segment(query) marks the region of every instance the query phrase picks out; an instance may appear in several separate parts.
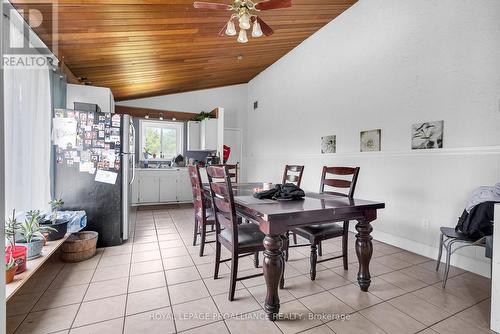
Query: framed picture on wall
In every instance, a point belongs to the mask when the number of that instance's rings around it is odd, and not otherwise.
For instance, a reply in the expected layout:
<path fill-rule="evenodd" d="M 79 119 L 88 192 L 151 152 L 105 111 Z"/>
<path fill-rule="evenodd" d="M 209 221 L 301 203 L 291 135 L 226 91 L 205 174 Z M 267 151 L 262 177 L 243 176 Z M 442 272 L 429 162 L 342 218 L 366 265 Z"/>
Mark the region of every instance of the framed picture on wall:
<path fill-rule="evenodd" d="M 331 135 L 327 136 L 321 137 L 321 153 L 323 154 L 336 153 L 336 135 Z"/>
<path fill-rule="evenodd" d="M 366 152 L 381 151 L 381 129 L 374 129 L 376 130 L 362 131 L 360 134 L 360 151 L 362 152 Z"/>
<path fill-rule="evenodd" d="M 412 149 L 428 149 L 443 148 L 443 137 L 444 121 L 437 121 L 414 124 L 412 127 Z"/>

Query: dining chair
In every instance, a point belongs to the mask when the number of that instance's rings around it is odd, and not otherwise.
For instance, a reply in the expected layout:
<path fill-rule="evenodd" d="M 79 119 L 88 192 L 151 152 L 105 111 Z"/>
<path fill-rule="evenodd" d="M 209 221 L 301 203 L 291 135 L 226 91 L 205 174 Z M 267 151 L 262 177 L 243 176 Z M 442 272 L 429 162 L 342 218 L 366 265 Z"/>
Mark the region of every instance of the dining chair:
<path fill-rule="evenodd" d="M 214 233 L 215 219 L 214 213 L 210 203 L 210 199 L 206 198 L 203 189 L 199 167 L 197 166 L 188 166 L 188 171 L 192 187 L 195 219 L 193 242 L 193 246 L 196 246 L 198 235 L 200 235 L 200 244 L 199 255 L 200 257 L 204 255 L 205 244 L 216 242 L 214 241 L 206 241 L 207 234 Z M 207 231 L 207 226 L 211 227 L 211 231 Z"/>
<path fill-rule="evenodd" d="M 217 165 L 211 165 L 220 167 L 223 166 L 227 166 L 230 178 L 232 183 L 238 183 L 239 179 L 239 164 L 221 164 Z"/>
<path fill-rule="evenodd" d="M 482 237 L 478 239 L 472 239 L 460 232 L 451 227 L 440 227 L 440 236 L 439 249 L 436 267 L 436 271 L 439 271 L 441 260 L 443 248 L 445 249 L 447 254 L 446 259 L 445 268 L 442 286 L 444 289 L 446 285 L 449 273 L 451 259 L 451 255 L 460 249 L 466 247 L 472 246 L 487 247 L 486 237 Z M 459 246 L 454 249 L 452 247 L 456 242 Z"/>
<path fill-rule="evenodd" d="M 286 165 L 284 171 L 282 180 L 282 184 L 288 183 L 292 183 L 296 185 L 298 187 L 300 187 L 304 169 L 305 166 L 301 165 Z M 297 244 L 297 237 L 295 233 L 292 233 L 294 244 Z M 284 256 L 288 256 L 288 252 L 286 252 Z M 285 259 L 288 260 L 288 258 Z"/>
<path fill-rule="evenodd" d="M 288 183 L 292 183 L 296 185 L 298 187 L 300 187 L 304 169 L 304 165 L 286 165 L 284 171 L 282 180 L 282 184 Z"/>
<path fill-rule="evenodd" d="M 289 247 L 311 246 L 310 263 L 310 272 L 311 280 L 315 280 L 316 276 L 316 264 L 334 259 L 343 258 L 343 266 L 346 271 L 348 268 L 348 246 L 347 248 L 349 225 L 349 221 L 345 221 L 340 225 L 336 222 L 294 228 L 291 232 L 295 233 L 309 240 L 310 244 L 302 245 L 290 245 Z M 320 187 L 320 193 L 328 194 L 332 195 L 345 197 L 351 199 L 353 198 L 359 174 L 360 167 L 328 167 L 324 166 L 322 172 Z M 342 237 L 342 255 L 319 260 L 317 258 L 318 254 L 317 247 L 320 242 L 331 238 Z M 337 191 L 325 191 L 325 186 L 337 189 Z"/>
<path fill-rule="evenodd" d="M 215 166 L 213 165 L 206 168 L 209 182 L 216 225 L 216 247 L 214 279 L 218 279 L 219 268 L 221 263 L 231 261 L 230 289 L 228 297 L 229 301 L 233 301 L 235 292 L 236 282 L 242 280 L 258 277 L 263 275 L 263 273 L 255 274 L 242 277 L 237 277 L 238 267 L 238 260 L 243 257 L 253 255 L 257 252 L 264 251 L 263 241 L 265 236 L 260 230 L 258 225 L 253 223 L 239 224 L 238 218 L 236 212 L 229 166 Z M 224 246 L 231 254 L 231 258 L 221 259 L 221 246 Z"/>

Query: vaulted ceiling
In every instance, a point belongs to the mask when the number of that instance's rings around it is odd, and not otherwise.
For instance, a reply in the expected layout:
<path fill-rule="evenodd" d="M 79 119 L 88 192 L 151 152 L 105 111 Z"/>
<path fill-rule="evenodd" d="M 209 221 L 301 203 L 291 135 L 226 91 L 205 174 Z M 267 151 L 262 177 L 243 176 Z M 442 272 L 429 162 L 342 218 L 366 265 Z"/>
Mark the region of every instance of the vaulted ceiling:
<path fill-rule="evenodd" d="M 53 35 L 58 41 L 57 55 L 76 76 L 86 78 L 92 85 L 110 87 L 116 100 L 121 100 L 189 91 L 249 82 L 253 78 L 304 40 L 354 4 L 358 0 L 292 0 L 292 8 L 265 11 L 258 14 L 276 31 L 271 37 L 251 38 L 247 44 L 238 44 L 234 37 L 220 37 L 218 33 L 228 20 L 229 12 L 193 9 L 193 0 L 11 0 L 15 7 L 24 9 L 25 17 L 33 6 L 43 14 L 43 21 L 35 30 L 47 45 L 52 45 Z M 232 0 L 204 0 L 228 4 Z M 48 5 L 51 1 L 58 3 L 56 7 Z M 31 25 L 39 21 L 31 17 Z M 53 27 L 57 27 L 57 33 L 53 34 Z"/>

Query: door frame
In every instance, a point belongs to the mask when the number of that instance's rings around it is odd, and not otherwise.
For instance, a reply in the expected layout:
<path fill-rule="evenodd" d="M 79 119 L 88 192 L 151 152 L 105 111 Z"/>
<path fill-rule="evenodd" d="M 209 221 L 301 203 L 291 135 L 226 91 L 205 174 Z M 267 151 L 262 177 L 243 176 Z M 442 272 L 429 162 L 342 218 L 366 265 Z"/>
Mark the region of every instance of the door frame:
<path fill-rule="evenodd" d="M 239 178 L 241 181 L 241 176 L 245 175 L 243 172 L 244 167 L 243 166 L 242 162 L 243 156 L 243 132 L 241 128 L 224 128 L 224 133 L 227 129 L 229 131 L 233 131 L 239 134 L 240 141 L 239 146 L 239 160 L 238 158 L 239 166 L 239 170 L 238 175 L 239 173 Z M 224 144 L 224 139 L 223 142 Z"/>

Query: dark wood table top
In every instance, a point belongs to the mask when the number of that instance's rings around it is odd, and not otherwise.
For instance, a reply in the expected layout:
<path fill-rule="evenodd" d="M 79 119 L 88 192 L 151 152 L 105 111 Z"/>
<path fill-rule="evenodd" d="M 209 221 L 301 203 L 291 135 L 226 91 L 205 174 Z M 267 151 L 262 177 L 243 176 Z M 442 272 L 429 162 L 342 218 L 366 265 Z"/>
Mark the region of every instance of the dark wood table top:
<path fill-rule="evenodd" d="M 286 232 L 290 227 L 294 227 L 316 223 L 349 220 L 362 219 L 368 211 L 374 212 L 385 207 L 385 203 L 360 199 L 350 199 L 345 197 L 325 194 L 307 192 L 305 198 L 301 200 L 281 201 L 273 201 L 265 200 L 257 204 L 255 200 L 248 200 L 249 197 L 253 196 L 253 190 L 257 187 L 261 188 L 263 183 L 241 183 L 237 184 L 233 184 L 233 192 L 238 213 L 247 218 L 255 221 L 261 224 L 261 229 L 264 233 L 273 234 L 278 234 Z M 204 190 L 209 191 L 209 185 L 205 183 Z"/>

